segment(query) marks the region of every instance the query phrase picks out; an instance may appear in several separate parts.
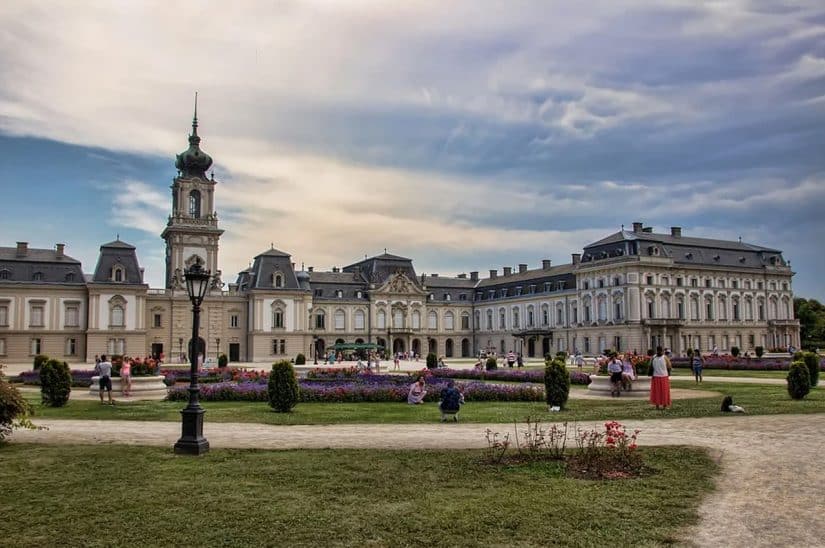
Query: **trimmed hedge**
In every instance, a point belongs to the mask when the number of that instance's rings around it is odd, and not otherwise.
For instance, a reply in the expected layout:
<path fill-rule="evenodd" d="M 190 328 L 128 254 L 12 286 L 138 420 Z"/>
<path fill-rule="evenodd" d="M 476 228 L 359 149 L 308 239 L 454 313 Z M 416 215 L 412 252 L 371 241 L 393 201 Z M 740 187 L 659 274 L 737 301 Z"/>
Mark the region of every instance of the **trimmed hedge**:
<path fill-rule="evenodd" d="M 805 352 L 803 355 L 803 360 L 809 371 L 810 383 L 811 387 L 816 387 L 818 383 L 820 364 L 819 356 L 813 352 Z"/>
<path fill-rule="evenodd" d="M 787 387 L 790 397 L 796 400 L 801 400 L 810 392 L 811 386 L 811 382 L 808 367 L 803 361 L 795 361 L 791 366 L 788 374 L 786 378 L 787 382 Z"/>
<path fill-rule="evenodd" d="M 557 406 L 563 409 L 569 397 L 570 383 L 570 377 L 562 360 L 556 359 L 546 362 L 544 374 L 545 394 L 548 406 Z"/>
<path fill-rule="evenodd" d="M 273 364 L 271 372 L 269 376 L 267 390 L 269 405 L 277 412 L 285 413 L 290 411 L 297 404 L 299 396 L 299 389 L 292 364 L 286 360 L 282 360 Z"/>
<path fill-rule="evenodd" d="M 67 363 L 54 359 L 50 359 L 40 367 L 41 393 L 42 404 L 53 407 L 62 407 L 68 402 L 71 390 L 72 381 L 72 377 Z"/>

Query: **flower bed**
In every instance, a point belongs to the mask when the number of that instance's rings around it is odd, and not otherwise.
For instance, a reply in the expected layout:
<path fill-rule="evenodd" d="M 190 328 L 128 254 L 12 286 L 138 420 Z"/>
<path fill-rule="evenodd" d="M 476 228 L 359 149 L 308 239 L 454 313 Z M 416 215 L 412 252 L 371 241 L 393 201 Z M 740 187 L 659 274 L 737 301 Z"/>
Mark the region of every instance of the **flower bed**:
<path fill-rule="evenodd" d="M 499 369 L 490 371 L 473 369 L 446 369 L 423 370 L 422 374 L 429 374 L 436 377 L 459 379 L 492 380 L 502 381 L 544 383 L 544 370 Z M 588 375 L 580 371 L 569 371 L 571 384 L 586 385 L 590 383 L 590 379 Z"/>
<path fill-rule="evenodd" d="M 363 402 L 406 402 L 411 380 L 406 376 L 399 376 L 395 379 L 388 379 L 379 377 L 394 377 L 389 375 L 360 375 L 357 380 L 299 380 L 299 401 L 304 402 L 350 403 Z M 487 384 L 480 382 L 470 382 L 461 386 L 466 401 L 544 401 L 544 388 L 539 386 L 528 386 Z M 201 386 L 200 399 L 204 401 L 267 401 L 267 387 L 265 383 L 255 382 L 222 382 Z M 437 402 L 442 389 L 447 384 L 447 379 L 429 377 L 424 380 L 428 388 L 424 401 Z M 188 401 L 188 392 L 185 386 L 170 388 L 168 399 L 174 401 Z"/>
<path fill-rule="evenodd" d="M 93 370 L 70 370 L 73 387 L 89 387 L 92 382 L 92 378 L 95 374 Z M 41 383 L 39 370 L 35 371 L 23 371 L 15 379 L 26 385 L 40 386 Z"/>
<path fill-rule="evenodd" d="M 791 357 L 785 358 L 735 358 L 727 356 L 712 356 L 703 358 L 703 369 L 751 370 L 780 370 L 784 371 L 788 370 L 791 362 Z M 691 368 L 691 362 L 689 357 L 680 358 L 671 358 L 672 367 L 683 368 Z M 825 359 L 820 359 L 820 370 L 825 371 Z"/>

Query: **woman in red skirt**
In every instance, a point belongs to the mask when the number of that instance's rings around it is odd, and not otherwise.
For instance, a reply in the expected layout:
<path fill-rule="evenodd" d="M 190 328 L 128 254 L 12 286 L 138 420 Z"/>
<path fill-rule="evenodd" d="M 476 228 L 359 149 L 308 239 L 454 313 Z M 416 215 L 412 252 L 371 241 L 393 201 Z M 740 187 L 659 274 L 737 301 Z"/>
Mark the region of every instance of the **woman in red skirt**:
<path fill-rule="evenodd" d="M 668 358 L 664 355 L 662 347 L 660 345 L 656 350 L 656 356 L 652 357 L 651 364 L 652 376 L 651 383 L 650 402 L 655 405 L 656 409 L 664 409 L 670 407 L 671 403 L 669 375 L 670 365 Z"/>

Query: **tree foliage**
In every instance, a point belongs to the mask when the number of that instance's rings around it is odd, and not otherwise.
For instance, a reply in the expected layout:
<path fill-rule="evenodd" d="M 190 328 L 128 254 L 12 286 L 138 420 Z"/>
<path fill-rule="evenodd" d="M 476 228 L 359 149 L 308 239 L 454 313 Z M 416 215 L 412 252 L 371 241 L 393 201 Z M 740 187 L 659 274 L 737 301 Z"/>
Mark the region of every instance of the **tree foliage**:
<path fill-rule="evenodd" d="M 818 348 L 825 348 L 825 306 L 815 299 L 794 298 L 794 316 L 800 321 L 800 335 L 802 348 L 812 350 Z"/>
<path fill-rule="evenodd" d="M 548 406 L 557 406 L 563 409 L 569 397 L 570 383 L 570 376 L 563 361 L 559 359 L 545 361 L 545 381 L 546 398 Z"/>
<path fill-rule="evenodd" d="M 273 364 L 268 383 L 268 397 L 270 406 L 277 412 L 287 413 L 297 404 L 299 396 L 299 388 L 292 364 L 287 360 L 282 360 Z"/>
<path fill-rule="evenodd" d="M 72 380 L 71 373 L 67 363 L 54 359 L 50 359 L 40 367 L 41 391 L 41 399 L 43 404 L 52 407 L 62 407 L 68 402 L 71 390 Z"/>

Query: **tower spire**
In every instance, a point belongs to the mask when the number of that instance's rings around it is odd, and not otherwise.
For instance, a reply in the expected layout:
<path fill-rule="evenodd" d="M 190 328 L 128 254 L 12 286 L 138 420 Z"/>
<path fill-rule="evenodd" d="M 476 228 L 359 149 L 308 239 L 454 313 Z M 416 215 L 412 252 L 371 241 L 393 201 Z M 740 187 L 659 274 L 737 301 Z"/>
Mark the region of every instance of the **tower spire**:
<path fill-rule="evenodd" d="M 197 105 L 198 93 L 196 90 L 195 94 L 194 105 L 194 113 L 192 125 L 192 131 L 193 137 L 197 135 L 198 120 L 197 119 Z"/>

